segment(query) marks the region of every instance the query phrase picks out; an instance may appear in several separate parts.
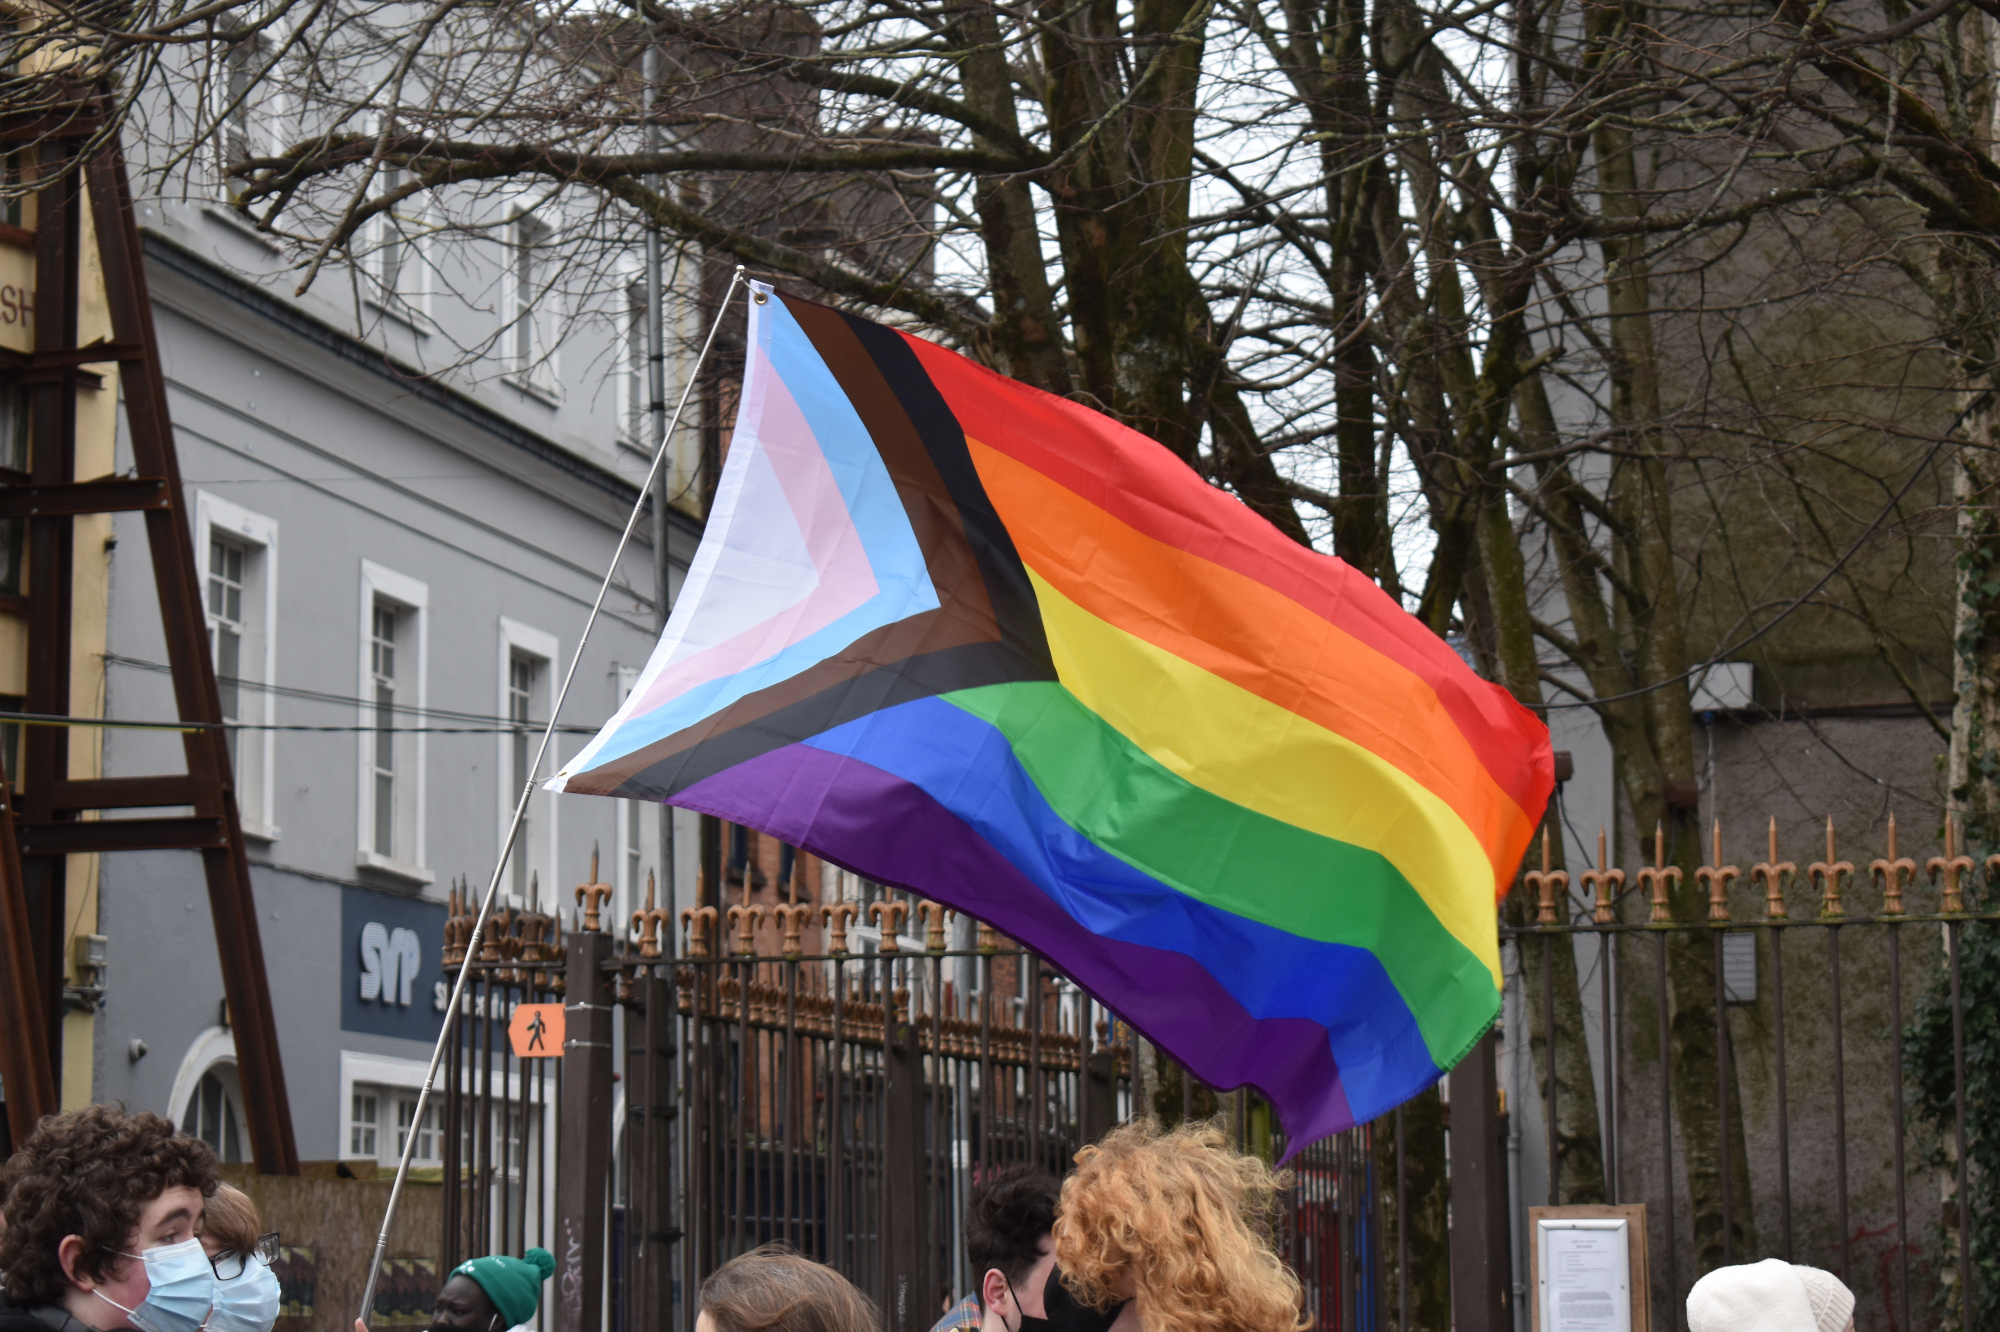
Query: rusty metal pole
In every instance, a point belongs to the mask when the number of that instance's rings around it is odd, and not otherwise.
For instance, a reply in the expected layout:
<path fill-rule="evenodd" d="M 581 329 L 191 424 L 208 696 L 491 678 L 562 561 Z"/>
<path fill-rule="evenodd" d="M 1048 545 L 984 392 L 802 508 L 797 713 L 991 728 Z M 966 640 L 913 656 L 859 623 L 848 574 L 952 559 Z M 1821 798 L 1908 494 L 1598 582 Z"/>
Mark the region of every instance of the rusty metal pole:
<path fill-rule="evenodd" d="M 578 928 L 570 937 L 566 977 L 566 1036 L 563 1046 L 564 1071 L 559 1112 L 556 1230 L 556 1332 L 600 1332 L 602 1311 L 605 1223 L 612 1123 L 612 991 L 605 964 L 611 953 L 610 936 L 596 929 Z"/>
<path fill-rule="evenodd" d="M 642 1291 L 647 1292 L 649 1307 L 640 1310 L 639 1332 L 666 1332 L 670 1325 L 673 1287 L 673 1246 L 681 1236 L 672 1205 L 671 1166 L 679 1110 L 674 1098 L 677 1061 L 675 991 L 669 981 L 650 973 L 643 982 L 644 1082 L 644 1156 L 648 1169 L 641 1196 L 646 1200 L 643 1212 L 637 1217 Z"/>
<path fill-rule="evenodd" d="M 890 1073 L 884 1095 L 882 1153 L 885 1189 L 883 1310 L 890 1332 L 919 1332 L 936 1320 L 928 1250 L 924 1241 L 929 1229 L 928 1200 L 924 1187 L 925 1159 L 923 1058 L 915 1018 L 898 1018 L 895 992 L 884 985 L 884 1066 Z"/>
<path fill-rule="evenodd" d="M 100 260 L 115 339 L 138 349 L 121 386 L 136 465 L 141 474 L 162 479 L 169 502 L 144 513 L 179 717 L 205 724 L 182 738 L 195 816 L 215 822 L 218 835 L 199 846 L 238 1054 L 248 1133 L 261 1173 L 296 1175 L 299 1163 L 248 862 L 193 551 L 192 539 L 167 409 L 164 382 L 127 174 L 116 144 L 90 163 L 87 173 Z"/>
<path fill-rule="evenodd" d="M 47 1043 L 40 991 L 37 987 L 27 899 L 15 835 L 11 793 L 0 779 L 0 993 L 17 1017 L 10 1038 L 0 1041 L 0 1084 L 6 1088 L 6 1108 L 11 1139 L 16 1148 L 23 1143 L 42 1117 L 61 1108 Z"/>
<path fill-rule="evenodd" d="M 1490 1031 L 1450 1073 L 1451 1218 L 1450 1249 L 1453 1325 L 1457 1332 L 1505 1332 L 1513 1326 L 1504 1298 L 1509 1277 L 1505 1162 L 1499 1124 L 1495 1033 Z"/>

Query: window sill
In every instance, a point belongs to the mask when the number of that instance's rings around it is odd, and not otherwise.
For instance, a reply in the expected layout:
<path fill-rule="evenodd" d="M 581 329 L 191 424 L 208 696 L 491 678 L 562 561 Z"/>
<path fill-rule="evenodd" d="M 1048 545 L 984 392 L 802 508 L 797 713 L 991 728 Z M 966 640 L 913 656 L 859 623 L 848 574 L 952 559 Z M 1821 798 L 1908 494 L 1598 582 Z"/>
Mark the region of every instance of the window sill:
<path fill-rule="evenodd" d="M 358 868 L 371 869 L 389 876 L 399 878 L 414 884 L 427 886 L 434 883 L 436 877 L 434 873 L 422 867 L 395 860 L 368 849 L 359 849 L 356 864 Z"/>
<path fill-rule="evenodd" d="M 560 406 L 560 396 L 553 387 L 545 387 L 517 375 L 509 375 L 503 381 L 525 396 L 552 408 Z"/>
<path fill-rule="evenodd" d="M 245 818 L 241 824 L 242 832 L 246 838 L 266 843 L 274 843 L 282 838 L 282 829 L 276 826 L 266 824 Z"/>
<path fill-rule="evenodd" d="M 418 337 L 430 337 L 436 330 L 435 323 L 428 314 L 399 301 L 388 302 L 372 297 L 363 297 L 363 303 L 386 319 L 394 322 Z"/>
<path fill-rule="evenodd" d="M 274 256 L 281 253 L 279 246 L 269 237 L 241 218 L 226 201 L 204 205 L 203 211 L 205 215 L 221 223 L 239 235 L 258 245 Z"/>

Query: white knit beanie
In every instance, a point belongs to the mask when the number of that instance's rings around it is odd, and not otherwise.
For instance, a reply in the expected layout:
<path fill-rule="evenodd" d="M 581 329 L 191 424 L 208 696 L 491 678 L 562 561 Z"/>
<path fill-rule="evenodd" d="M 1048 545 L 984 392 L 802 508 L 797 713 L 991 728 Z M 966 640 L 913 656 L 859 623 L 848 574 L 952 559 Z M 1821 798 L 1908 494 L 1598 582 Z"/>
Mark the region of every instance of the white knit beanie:
<path fill-rule="evenodd" d="M 1856 1298 L 1839 1278 L 1821 1269 L 1795 1265 L 1793 1269 L 1803 1281 L 1813 1308 L 1817 1332 L 1844 1332 L 1854 1312 Z"/>
<path fill-rule="evenodd" d="M 1838 1278 L 1819 1269 L 1789 1264 L 1776 1258 L 1756 1263 L 1720 1268 L 1699 1279 L 1687 1297 L 1686 1306 L 1690 1332 L 1844 1332 L 1854 1307 L 1854 1296 Z"/>

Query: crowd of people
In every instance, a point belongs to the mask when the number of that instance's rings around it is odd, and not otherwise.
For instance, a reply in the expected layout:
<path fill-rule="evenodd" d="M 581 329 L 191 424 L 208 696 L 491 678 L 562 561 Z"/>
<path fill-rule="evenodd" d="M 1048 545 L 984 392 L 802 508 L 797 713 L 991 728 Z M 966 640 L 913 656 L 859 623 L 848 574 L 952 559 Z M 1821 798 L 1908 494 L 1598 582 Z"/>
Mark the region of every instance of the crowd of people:
<path fill-rule="evenodd" d="M 974 1191 L 963 1223 L 973 1289 L 934 1326 L 937 1332 L 1296 1332 L 1307 1326 L 1303 1290 L 1273 1243 L 1281 1180 L 1261 1158 L 1233 1150 L 1214 1125 L 1187 1124 L 1168 1132 L 1144 1120 L 1122 1126 L 1081 1151 L 1064 1180 L 1031 1165 L 992 1173 Z M 281 1307 L 277 1234 L 263 1233 L 250 1198 L 220 1180 L 212 1151 L 155 1114 L 91 1106 L 47 1118 L 0 1172 L 0 1332 L 271 1332 Z M 876 1332 L 882 1323 L 870 1298 L 832 1268 L 773 1243 L 726 1261 L 700 1285 L 695 1332 Z M 1692 1287 L 1685 1304 L 1690 1332 L 1853 1332 L 1854 1296 L 1830 1273 L 1773 1260 L 1711 1271 Z M 533 1320 L 555 1263 L 537 1247 L 523 1254 L 477 1257 L 454 1268 L 435 1298 L 432 1332 L 520 1332 Z"/>

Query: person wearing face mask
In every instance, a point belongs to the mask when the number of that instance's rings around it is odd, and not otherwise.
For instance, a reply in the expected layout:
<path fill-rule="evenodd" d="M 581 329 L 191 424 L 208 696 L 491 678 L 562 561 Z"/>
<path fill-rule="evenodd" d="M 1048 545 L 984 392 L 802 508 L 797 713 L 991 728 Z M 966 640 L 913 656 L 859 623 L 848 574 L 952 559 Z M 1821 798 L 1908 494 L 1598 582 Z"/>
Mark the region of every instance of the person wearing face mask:
<path fill-rule="evenodd" d="M 1047 1172 L 1032 1166 L 1015 1166 L 999 1172 L 973 1191 L 964 1220 L 970 1270 L 981 1274 L 979 1287 L 940 1321 L 932 1332 L 978 1329 L 982 1332 L 1138 1332 L 1136 1312 L 1124 1303 L 1102 1311 L 1079 1304 L 1070 1294 L 1058 1273 L 1051 1235 L 1058 1198 L 1058 1184 Z"/>
<path fill-rule="evenodd" d="M 281 1305 L 280 1284 L 271 1265 L 276 1261 L 279 1236 L 275 1233 L 261 1233 L 256 1208 L 247 1195 L 225 1182 L 208 1201 L 198 1235 L 216 1278 L 214 1303 L 204 1324 L 206 1332 L 271 1332 Z"/>
<path fill-rule="evenodd" d="M 177 1135 L 170 1121 L 149 1113 L 95 1105 L 45 1118 L 0 1172 L 6 1227 L 0 1238 L 0 1271 L 6 1299 L 0 1310 L 0 1332 L 199 1332 L 214 1302 L 215 1275 L 196 1233 L 218 1181 L 214 1155 L 202 1140 Z"/>

